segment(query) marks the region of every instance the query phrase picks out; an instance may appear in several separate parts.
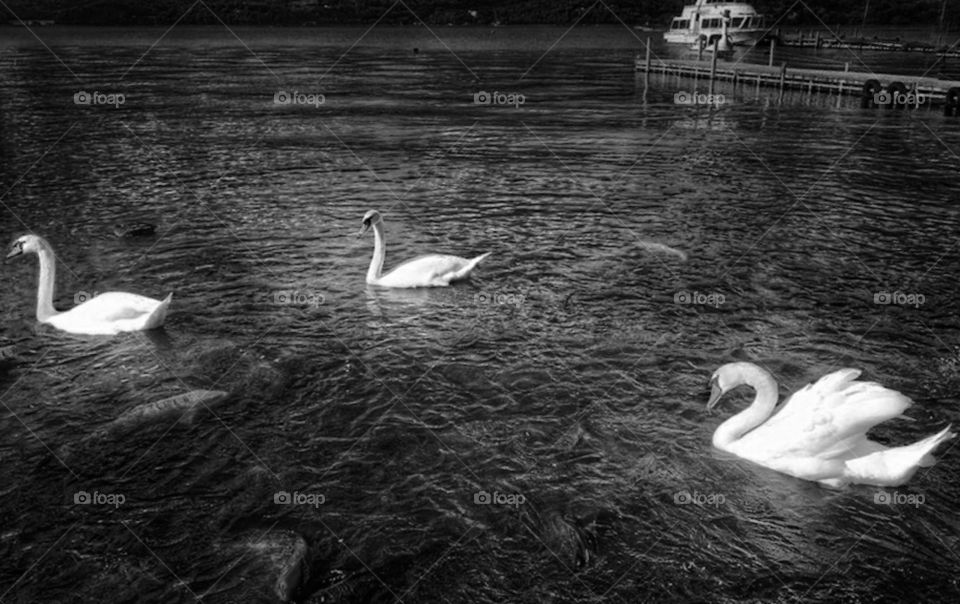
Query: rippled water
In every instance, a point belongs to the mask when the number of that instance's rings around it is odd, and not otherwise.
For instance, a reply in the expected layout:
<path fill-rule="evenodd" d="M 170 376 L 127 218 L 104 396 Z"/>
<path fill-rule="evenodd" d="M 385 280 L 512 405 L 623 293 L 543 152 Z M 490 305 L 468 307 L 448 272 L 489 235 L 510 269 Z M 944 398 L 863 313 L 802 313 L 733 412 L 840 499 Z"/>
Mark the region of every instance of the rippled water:
<path fill-rule="evenodd" d="M 879 505 L 876 487 L 829 490 L 738 461 L 711 449 L 711 431 L 749 396 L 731 396 L 720 413 L 706 414 L 707 378 L 723 362 L 752 359 L 772 370 L 788 393 L 836 367 L 851 366 L 915 399 L 911 417 L 876 429 L 880 441 L 902 445 L 958 421 L 957 182 L 958 125 L 934 112 L 879 112 L 795 94 L 779 105 L 768 91 L 734 90 L 720 109 L 674 105 L 673 96 L 693 83 L 633 74 L 638 39 L 622 28 L 577 28 L 548 53 L 563 28 L 464 30 L 377 30 L 351 49 L 362 30 L 241 30 L 177 29 L 151 49 L 164 30 L 39 30 L 50 50 L 22 31 L 0 43 L 0 180 L 4 237 L 32 230 L 50 239 L 59 257 L 57 305 L 69 308 L 80 293 L 122 289 L 158 297 L 174 291 L 173 311 L 163 332 L 103 338 L 66 335 L 35 324 L 36 262 L 24 258 L 3 267 L 0 375 L 1 601 L 270 602 L 274 577 L 243 544 L 286 531 L 302 535 L 310 548 L 297 602 L 877 601 L 886 598 L 952 601 L 958 597 L 958 451 L 943 446 L 940 463 L 894 493 L 920 504 Z M 492 253 L 469 282 L 445 290 L 384 291 L 364 284 L 373 242 L 354 237 L 364 211 L 375 208 L 386 216 L 389 266 L 422 252 Z M 198 388 L 230 391 L 230 398 L 187 422 L 160 421 L 125 434 L 93 435 L 131 407 Z M 121 107 L 74 105 L 79 90 L 125 94 Z M 525 95 L 522 107 L 474 105 L 480 90 Z M 113 226 L 135 220 L 159 225 L 154 237 L 117 238 Z M 275 105 L 275 92 L 323 93 L 319 107 Z M 322 506 L 275 504 L 278 490 L 325 497 Z M 881 291 L 923 295 L 920 306 L 874 304 Z M 124 496 L 123 505 L 76 505 L 78 491 Z M 868 57 L 874 69 L 904 69 L 903 57 Z M 480 491 L 495 493 L 521 505 L 475 503 Z"/>

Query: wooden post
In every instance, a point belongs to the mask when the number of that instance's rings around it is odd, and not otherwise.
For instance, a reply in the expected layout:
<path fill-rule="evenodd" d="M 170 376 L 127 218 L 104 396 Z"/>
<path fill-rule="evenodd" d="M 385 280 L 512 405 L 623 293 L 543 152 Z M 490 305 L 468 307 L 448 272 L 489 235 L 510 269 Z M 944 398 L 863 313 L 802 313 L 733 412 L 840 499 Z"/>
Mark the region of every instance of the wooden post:
<path fill-rule="evenodd" d="M 941 47 L 943 34 L 945 30 L 944 25 L 946 10 L 947 0 L 943 0 L 941 7 L 941 9 L 938 26 L 938 30 L 937 47 Z"/>
<path fill-rule="evenodd" d="M 845 62 L 844 72 L 849 72 L 849 62 Z"/>
<path fill-rule="evenodd" d="M 774 54 L 776 42 L 776 38 L 772 38 L 770 42 L 770 48 L 769 53 L 768 66 L 773 67 Z"/>
<path fill-rule="evenodd" d="M 710 79 L 709 84 L 708 95 L 713 95 L 714 87 L 714 81 L 716 73 L 716 66 L 717 62 L 718 48 L 719 38 L 715 38 L 713 46 L 713 55 L 711 63 Z"/>
<path fill-rule="evenodd" d="M 819 31 L 816 32 L 815 42 L 815 46 L 818 50 L 821 46 L 821 35 Z"/>
<path fill-rule="evenodd" d="M 646 43 L 645 72 L 649 73 L 651 64 L 651 50 L 650 46 L 651 42 L 651 37 L 648 36 Z"/>
<path fill-rule="evenodd" d="M 844 85 L 845 81 L 840 79 L 838 87 L 838 91 L 837 108 L 839 109 L 842 105 L 842 98 L 844 91 Z"/>
<path fill-rule="evenodd" d="M 779 85 L 779 97 L 778 102 L 782 102 L 784 92 L 786 69 L 786 61 L 781 64 L 780 78 Z"/>

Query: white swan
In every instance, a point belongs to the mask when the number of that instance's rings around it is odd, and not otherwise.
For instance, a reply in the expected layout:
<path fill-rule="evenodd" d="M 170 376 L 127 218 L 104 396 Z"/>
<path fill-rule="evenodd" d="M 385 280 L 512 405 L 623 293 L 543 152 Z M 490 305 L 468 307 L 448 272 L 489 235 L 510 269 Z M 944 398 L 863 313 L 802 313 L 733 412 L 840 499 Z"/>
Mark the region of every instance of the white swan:
<path fill-rule="evenodd" d="M 134 294 L 119 292 L 105 292 L 66 311 L 58 312 L 52 304 L 55 279 L 55 258 L 50 244 L 41 237 L 34 235 L 26 235 L 15 240 L 6 259 L 29 253 L 36 253 L 39 258 L 39 283 L 37 301 L 37 320 L 67 332 L 88 335 L 111 335 L 121 332 L 147 330 L 159 327 L 163 324 L 172 298 L 172 293 L 161 301 Z"/>
<path fill-rule="evenodd" d="M 737 362 L 720 366 L 711 379 L 712 392 L 706 408 L 712 409 L 725 393 L 741 385 L 748 385 L 755 389 L 756 394 L 751 406 L 719 425 L 713 436 L 713 445 L 717 448 L 785 474 L 835 487 L 853 483 L 883 486 L 898 486 L 909 480 L 920 466 L 931 466 L 935 462 L 930 453 L 941 443 L 954 437 L 949 426 L 940 432 L 910 445 L 890 448 L 868 439 L 866 433 L 871 427 L 900 415 L 912 402 L 904 395 L 872 382 L 855 381 L 861 372 L 855 369 L 843 369 L 830 374 L 796 392 L 783 403 L 777 413 L 771 417 L 778 398 L 778 385 L 769 373 L 752 363 Z"/>
<path fill-rule="evenodd" d="M 363 219 L 361 231 L 357 235 L 358 239 L 372 227 L 375 235 L 375 248 L 366 278 L 366 283 L 385 287 L 404 288 L 446 286 L 455 281 L 467 278 L 475 267 L 491 253 L 488 252 L 469 260 L 458 256 L 433 254 L 420 257 L 401 264 L 385 275 L 381 275 L 386 252 L 383 230 L 383 219 L 377 210 L 371 210 L 366 213 Z"/>

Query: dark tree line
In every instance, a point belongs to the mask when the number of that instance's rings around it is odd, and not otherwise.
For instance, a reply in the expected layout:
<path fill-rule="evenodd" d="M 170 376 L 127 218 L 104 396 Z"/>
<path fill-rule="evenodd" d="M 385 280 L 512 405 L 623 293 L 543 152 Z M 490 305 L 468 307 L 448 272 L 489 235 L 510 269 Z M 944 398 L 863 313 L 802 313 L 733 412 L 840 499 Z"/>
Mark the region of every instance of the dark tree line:
<path fill-rule="evenodd" d="M 608 1 L 604 4 L 585 0 L 406 0 L 406 7 L 391 0 L 205 0 L 209 10 L 199 3 L 180 22 L 191 24 L 215 24 L 218 17 L 228 24 L 319 25 L 372 24 L 393 6 L 381 23 L 396 25 L 423 22 L 432 25 L 505 24 L 614 24 L 622 21 L 629 25 L 665 26 L 689 0 L 662 0 Z M 46 19 L 69 24 L 104 25 L 168 25 L 179 19 L 193 5 L 193 0 L 6 0 L 7 8 L 0 7 L 0 21 L 6 22 L 21 19 Z M 778 20 L 781 27 L 814 27 L 821 24 L 850 26 L 862 24 L 867 1 L 806 0 L 805 4 L 796 4 L 791 0 L 758 0 L 752 3 L 772 21 Z M 942 0 L 869 0 L 868 25 L 935 25 L 939 22 Z M 946 25 L 955 29 L 960 23 L 960 11 L 947 6 Z"/>

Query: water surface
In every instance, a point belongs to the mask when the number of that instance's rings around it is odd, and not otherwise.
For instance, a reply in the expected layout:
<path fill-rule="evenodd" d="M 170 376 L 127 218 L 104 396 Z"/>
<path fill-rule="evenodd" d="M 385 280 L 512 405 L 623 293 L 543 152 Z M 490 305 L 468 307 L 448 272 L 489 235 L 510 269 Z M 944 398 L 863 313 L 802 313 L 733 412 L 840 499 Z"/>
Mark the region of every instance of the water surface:
<path fill-rule="evenodd" d="M 676 105 L 673 96 L 694 83 L 633 73 L 639 39 L 623 28 L 444 29 L 377 29 L 351 48 L 363 30 L 239 29 L 177 28 L 151 49 L 164 30 L 38 30 L 49 49 L 19 29 L 0 44 L 0 187 L 5 237 L 31 231 L 49 238 L 58 255 L 58 307 L 89 293 L 118 289 L 159 297 L 174 291 L 174 308 L 163 333 L 78 337 L 38 326 L 33 317 L 37 265 L 31 257 L 4 266 L 0 302 L 6 358 L 0 360 L 0 506 L 7 525 L 0 537 L 0 601 L 24 601 L 268 602 L 274 579 L 241 544 L 288 530 L 303 536 L 310 548 L 299 602 L 857 601 L 878 598 L 957 599 L 958 452 L 943 446 L 941 462 L 895 493 L 917 504 L 878 505 L 885 492 L 868 486 L 829 490 L 738 461 L 710 448 L 711 432 L 749 397 L 733 395 L 718 414 L 706 414 L 707 380 L 717 365 L 738 359 L 762 363 L 788 393 L 832 370 L 848 366 L 915 399 L 910 417 L 875 430 L 879 441 L 903 445 L 957 421 L 958 368 L 957 124 L 932 111 L 878 112 L 828 98 L 730 89 L 721 108 Z M 380 209 L 386 220 L 389 266 L 428 250 L 471 256 L 492 250 L 470 283 L 431 291 L 387 291 L 364 285 L 373 242 L 354 236 L 367 209 Z M 90 437 L 130 407 L 197 388 L 227 390 L 231 398 L 185 424 L 167 421 L 125 434 Z M 118 239 L 113 225 L 141 219 L 159 225 L 155 237 Z M 872 69 L 913 72 L 912 58 L 864 54 Z M 125 95 L 121 106 L 73 104 L 78 91 Z M 323 94 L 322 105 L 277 105 L 277 92 Z M 476 105 L 480 91 L 523 95 L 523 105 Z M 78 491 L 125 496 L 120 506 L 75 504 Z M 319 506 L 275 504 L 279 491 L 325 496 Z M 923 305 L 876 304 L 882 293 L 922 294 Z"/>

